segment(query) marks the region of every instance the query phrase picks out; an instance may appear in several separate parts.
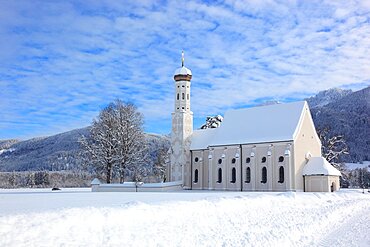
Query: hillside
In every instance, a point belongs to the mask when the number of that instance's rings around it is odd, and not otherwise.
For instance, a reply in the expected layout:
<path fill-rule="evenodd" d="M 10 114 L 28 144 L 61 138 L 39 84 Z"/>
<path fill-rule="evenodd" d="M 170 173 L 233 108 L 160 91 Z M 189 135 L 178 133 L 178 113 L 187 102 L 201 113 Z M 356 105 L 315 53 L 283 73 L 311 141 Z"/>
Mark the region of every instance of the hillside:
<path fill-rule="evenodd" d="M 317 129 L 329 128 L 329 133 L 331 136 L 338 135 L 343 135 L 349 147 L 349 155 L 344 156 L 342 161 L 347 162 L 360 162 L 370 159 L 370 86 L 359 91 L 354 92 L 350 92 L 347 90 L 329 90 L 324 93 L 320 93 L 315 97 L 307 99 L 310 106 L 314 122 Z"/>
<path fill-rule="evenodd" d="M 81 168 L 82 163 L 79 156 L 80 150 L 80 144 L 77 142 L 82 135 L 89 136 L 89 127 L 78 129 L 48 137 L 36 138 L 24 141 L 10 140 L 6 140 L 0 141 L 0 171 L 25 171 L 48 170 L 52 171 L 69 170 L 76 170 Z M 150 156 L 153 161 L 156 156 L 158 147 L 161 146 L 169 147 L 169 142 L 167 137 L 159 135 L 149 134 L 145 134 L 149 145 L 148 150 Z"/>

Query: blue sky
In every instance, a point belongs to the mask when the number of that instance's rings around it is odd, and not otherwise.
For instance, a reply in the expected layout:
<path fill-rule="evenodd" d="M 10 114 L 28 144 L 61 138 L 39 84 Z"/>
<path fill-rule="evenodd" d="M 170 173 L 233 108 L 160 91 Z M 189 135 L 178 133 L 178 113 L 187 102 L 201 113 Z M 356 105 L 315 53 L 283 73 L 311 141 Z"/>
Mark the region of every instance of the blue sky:
<path fill-rule="evenodd" d="M 0 0 L 0 139 L 15 138 L 23 139 L 54 134 L 89 125 L 101 108 L 117 98 L 135 103 L 145 117 L 145 131 L 153 133 L 169 133 L 174 99 L 173 73 L 181 64 L 181 50 L 185 50 L 185 64 L 193 73 L 191 101 L 195 119 L 195 127 L 199 127 L 207 115 L 222 114 L 228 109 L 250 106 L 265 100 L 289 101 L 302 99 L 323 90 L 333 87 L 359 89 L 370 85 L 370 1 L 280 1 L 268 0 L 238 1 L 118 1 L 114 0 L 96 1 L 21 1 Z"/>

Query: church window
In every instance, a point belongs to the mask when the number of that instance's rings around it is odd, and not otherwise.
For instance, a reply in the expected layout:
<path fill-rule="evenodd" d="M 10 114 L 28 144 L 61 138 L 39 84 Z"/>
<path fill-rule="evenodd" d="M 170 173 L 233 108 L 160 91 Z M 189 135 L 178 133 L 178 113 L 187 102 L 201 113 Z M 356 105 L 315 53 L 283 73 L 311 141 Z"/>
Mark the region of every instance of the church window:
<path fill-rule="evenodd" d="M 266 167 L 263 167 L 262 170 L 262 178 L 261 183 L 266 183 L 267 181 L 267 171 Z"/>
<path fill-rule="evenodd" d="M 219 159 L 218 162 L 218 164 L 222 164 L 222 159 Z"/>
<path fill-rule="evenodd" d="M 179 92 L 177 95 L 177 100 L 179 100 Z"/>
<path fill-rule="evenodd" d="M 280 166 L 279 171 L 279 181 L 277 182 L 281 183 L 284 183 L 284 167 L 282 166 Z"/>
<path fill-rule="evenodd" d="M 262 157 L 262 163 L 265 163 L 266 161 L 266 157 Z"/>
<path fill-rule="evenodd" d="M 285 161 L 284 160 L 284 157 L 282 156 L 280 156 L 278 161 L 281 162 Z"/>
<path fill-rule="evenodd" d="M 182 109 L 185 109 L 183 106 Z"/>
<path fill-rule="evenodd" d="M 236 181 L 236 168 L 234 168 L 236 167 L 232 168 L 232 178 L 231 183 L 235 183 Z"/>
<path fill-rule="evenodd" d="M 186 86 L 182 85 L 183 88 Z"/>
<path fill-rule="evenodd" d="M 220 167 L 218 170 L 218 178 L 217 183 L 222 183 L 222 170 Z"/>
<path fill-rule="evenodd" d="M 199 160 L 199 158 L 197 157 L 195 157 L 195 162 L 198 162 Z"/>
<path fill-rule="evenodd" d="M 194 176 L 194 183 L 198 183 L 198 169 L 195 169 Z"/>
<path fill-rule="evenodd" d="M 234 164 L 236 163 L 236 159 L 234 157 L 232 160 L 233 165 Z"/>
<path fill-rule="evenodd" d="M 251 179 L 251 172 L 250 167 L 247 167 L 246 172 L 246 178 L 245 182 L 248 183 L 250 183 Z"/>
<path fill-rule="evenodd" d="M 189 100 L 189 94 L 187 94 L 187 100 Z"/>
<path fill-rule="evenodd" d="M 182 98 L 184 101 L 185 97 L 185 93 L 182 93 Z"/>
<path fill-rule="evenodd" d="M 248 158 L 250 157 L 246 158 L 246 163 L 250 163 L 250 158 Z"/>

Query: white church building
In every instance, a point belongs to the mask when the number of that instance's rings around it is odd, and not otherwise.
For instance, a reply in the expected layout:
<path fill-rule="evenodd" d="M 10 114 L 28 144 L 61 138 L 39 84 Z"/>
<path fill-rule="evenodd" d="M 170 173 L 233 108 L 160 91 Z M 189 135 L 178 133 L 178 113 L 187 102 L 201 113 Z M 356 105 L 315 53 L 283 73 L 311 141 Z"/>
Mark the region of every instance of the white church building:
<path fill-rule="evenodd" d="M 220 127 L 207 129 L 193 130 L 193 114 L 190 103 L 191 95 L 190 91 L 192 75 L 191 70 L 185 67 L 183 59 L 181 68 L 175 70 L 175 97 L 174 111 L 172 115 L 172 125 L 170 157 L 171 161 L 167 170 L 169 180 L 173 182 L 177 181 L 181 182 L 184 189 L 201 190 L 259 191 L 315 191 L 328 192 L 338 190 L 340 172 L 331 165 L 322 157 L 320 140 L 317 135 L 307 102 L 304 101 L 247 108 L 227 111 Z"/>

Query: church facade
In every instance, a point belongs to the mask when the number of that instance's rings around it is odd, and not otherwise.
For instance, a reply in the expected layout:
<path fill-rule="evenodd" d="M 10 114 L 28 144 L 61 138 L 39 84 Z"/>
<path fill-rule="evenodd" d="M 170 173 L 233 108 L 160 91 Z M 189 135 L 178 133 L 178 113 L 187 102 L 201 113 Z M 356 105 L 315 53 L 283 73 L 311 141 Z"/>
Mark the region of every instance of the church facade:
<path fill-rule="evenodd" d="M 334 191 L 338 189 L 340 172 L 330 165 L 329 170 L 324 160 L 315 159 L 315 163 L 309 161 L 314 157 L 321 157 L 321 143 L 316 133 L 308 105 L 305 101 L 226 111 L 221 127 L 210 129 L 193 130 L 193 114 L 190 107 L 190 95 L 192 72 L 182 63 L 182 67 L 175 71 L 175 106 L 172 115 L 172 124 L 170 158 L 171 162 L 167 170 L 169 181 L 182 181 L 183 189 L 204 190 L 257 191 Z"/>

